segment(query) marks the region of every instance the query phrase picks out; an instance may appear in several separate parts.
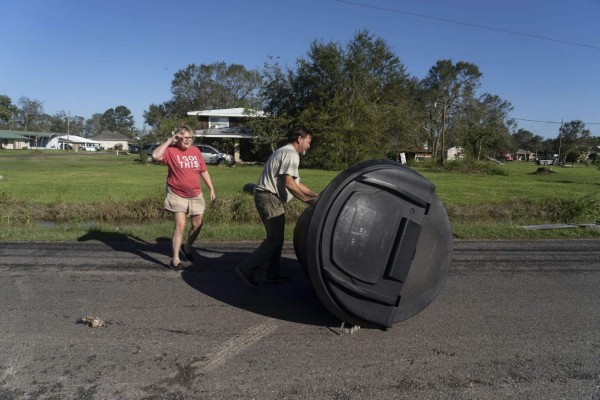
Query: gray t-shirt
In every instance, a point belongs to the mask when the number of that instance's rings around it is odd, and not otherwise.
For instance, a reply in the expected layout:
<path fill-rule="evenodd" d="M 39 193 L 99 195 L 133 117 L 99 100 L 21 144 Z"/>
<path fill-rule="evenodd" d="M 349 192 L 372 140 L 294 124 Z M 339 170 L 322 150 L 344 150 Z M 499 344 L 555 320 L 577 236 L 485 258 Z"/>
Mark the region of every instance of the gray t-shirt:
<path fill-rule="evenodd" d="M 257 184 L 257 189 L 268 191 L 278 195 L 282 202 L 288 202 L 294 197 L 285 187 L 285 175 L 290 175 L 299 183 L 299 176 L 298 169 L 300 160 L 299 155 L 291 143 L 279 148 L 270 156 L 265 165 Z"/>

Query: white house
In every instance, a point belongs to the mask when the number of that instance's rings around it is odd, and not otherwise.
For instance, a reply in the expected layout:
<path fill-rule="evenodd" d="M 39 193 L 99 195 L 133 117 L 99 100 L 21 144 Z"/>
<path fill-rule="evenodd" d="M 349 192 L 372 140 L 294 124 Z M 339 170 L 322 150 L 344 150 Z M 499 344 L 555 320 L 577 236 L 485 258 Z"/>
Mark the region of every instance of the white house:
<path fill-rule="evenodd" d="M 99 143 L 100 146 L 106 149 L 114 149 L 119 147 L 124 151 L 128 150 L 130 141 L 132 143 L 132 139 L 118 132 L 102 131 L 102 132 L 90 138 L 91 139 Z"/>
<path fill-rule="evenodd" d="M 229 109 L 203 110 L 201 111 L 190 111 L 186 114 L 197 116 L 199 121 L 200 129 L 204 130 L 209 129 L 229 128 L 242 125 L 246 119 L 265 115 L 263 111 L 259 111 L 243 108 L 231 108 Z"/>
<path fill-rule="evenodd" d="M 200 129 L 195 131 L 195 136 L 203 138 L 228 139 L 232 139 L 234 147 L 234 161 L 241 161 L 240 150 L 240 140 L 245 139 L 250 139 L 254 136 L 243 128 L 243 123 L 250 118 L 259 117 L 263 116 L 265 112 L 241 108 L 232 108 L 228 109 L 219 109 L 213 110 L 191 111 L 187 112 L 188 115 L 197 116 Z"/>
<path fill-rule="evenodd" d="M 85 138 L 75 135 L 68 134 L 57 136 L 52 138 L 46 146 L 46 148 L 51 149 L 67 149 L 69 145 L 74 150 L 88 150 L 95 151 L 99 145 L 99 142 Z"/>
<path fill-rule="evenodd" d="M 464 150 L 462 147 L 458 146 L 453 146 L 455 147 L 451 147 L 446 150 L 446 160 L 452 161 L 453 160 L 459 160 L 464 158 Z"/>

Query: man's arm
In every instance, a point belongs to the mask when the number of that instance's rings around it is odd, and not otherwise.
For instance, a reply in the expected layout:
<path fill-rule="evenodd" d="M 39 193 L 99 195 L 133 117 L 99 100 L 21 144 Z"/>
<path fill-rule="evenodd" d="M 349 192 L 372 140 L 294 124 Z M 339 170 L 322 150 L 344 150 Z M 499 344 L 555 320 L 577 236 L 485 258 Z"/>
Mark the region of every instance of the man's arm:
<path fill-rule="evenodd" d="M 301 183 L 299 185 L 296 181 L 291 175 L 285 175 L 285 186 L 290 192 L 295 197 L 304 202 L 309 204 L 313 204 L 317 198 L 317 194 Z"/>
<path fill-rule="evenodd" d="M 298 187 L 308 196 L 312 198 L 316 197 L 318 195 L 314 192 L 309 188 L 300 182 L 299 183 L 297 182 Z"/>

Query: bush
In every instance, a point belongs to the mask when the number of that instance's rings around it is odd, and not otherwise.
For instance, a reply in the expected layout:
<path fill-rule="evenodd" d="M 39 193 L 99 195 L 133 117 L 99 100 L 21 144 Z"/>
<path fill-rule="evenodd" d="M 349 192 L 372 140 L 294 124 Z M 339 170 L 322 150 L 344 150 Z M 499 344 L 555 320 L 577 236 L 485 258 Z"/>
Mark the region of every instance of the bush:
<path fill-rule="evenodd" d="M 424 165 L 424 168 L 430 172 L 452 172 L 465 174 L 490 175 L 509 176 L 508 172 L 502 165 L 495 163 L 485 162 L 470 160 L 454 160 L 445 162 L 443 165 L 437 164 L 432 162 Z"/>
<path fill-rule="evenodd" d="M 547 210 L 549 219 L 562 223 L 600 223 L 600 195 L 585 196 L 570 198 L 558 198 L 547 200 L 543 203 L 543 207 Z"/>
<path fill-rule="evenodd" d="M 253 194 L 242 192 L 235 195 L 231 198 L 218 198 L 212 206 L 208 205 L 205 217 L 207 223 L 244 223 L 261 224 L 260 217 L 255 207 Z M 286 222 L 295 222 L 307 206 L 304 203 L 294 200 L 283 205 L 286 211 Z"/>

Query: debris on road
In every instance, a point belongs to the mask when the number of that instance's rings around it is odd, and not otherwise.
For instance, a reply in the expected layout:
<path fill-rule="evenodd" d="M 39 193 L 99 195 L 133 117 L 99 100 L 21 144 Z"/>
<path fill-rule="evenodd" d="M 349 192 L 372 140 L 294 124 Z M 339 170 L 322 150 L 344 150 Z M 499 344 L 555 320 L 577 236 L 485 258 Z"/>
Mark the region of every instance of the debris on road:
<path fill-rule="evenodd" d="M 352 334 L 359 330 L 360 330 L 361 327 L 357 325 L 350 324 L 343 321 L 340 328 L 340 334 Z M 345 325 L 348 324 L 348 326 Z"/>
<path fill-rule="evenodd" d="M 524 229 L 529 230 L 536 230 L 555 229 L 578 228 L 600 228 L 600 224 L 544 224 L 540 225 L 533 225 L 523 226 Z"/>
<path fill-rule="evenodd" d="M 97 317 L 88 316 L 84 316 L 79 322 L 84 324 L 92 328 L 96 328 L 103 327 L 106 325 L 104 321 Z"/>

